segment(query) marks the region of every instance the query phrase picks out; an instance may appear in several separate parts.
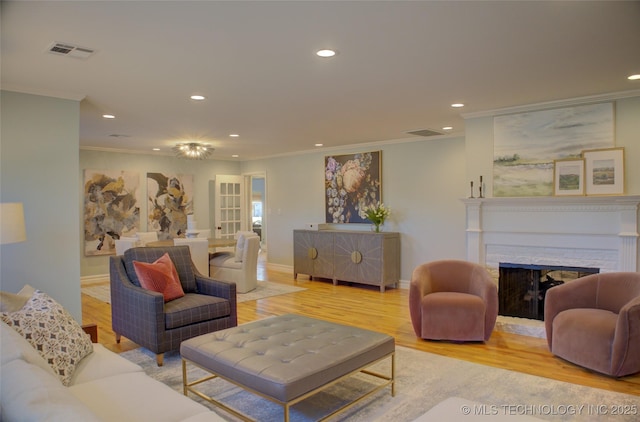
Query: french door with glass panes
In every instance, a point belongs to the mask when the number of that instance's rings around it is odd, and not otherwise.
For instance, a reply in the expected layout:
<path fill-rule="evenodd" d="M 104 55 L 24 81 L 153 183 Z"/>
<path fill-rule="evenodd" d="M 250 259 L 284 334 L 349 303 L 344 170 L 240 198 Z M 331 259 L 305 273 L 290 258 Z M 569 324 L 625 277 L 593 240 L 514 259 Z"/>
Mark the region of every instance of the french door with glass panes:
<path fill-rule="evenodd" d="M 244 193 L 243 176 L 221 175 L 216 175 L 215 180 L 215 203 L 214 207 L 215 211 L 215 237 L 223 239 L 233 239 L 236 232 L 242 230 L 246 230 L 245 212 L 246 208 Z"/>

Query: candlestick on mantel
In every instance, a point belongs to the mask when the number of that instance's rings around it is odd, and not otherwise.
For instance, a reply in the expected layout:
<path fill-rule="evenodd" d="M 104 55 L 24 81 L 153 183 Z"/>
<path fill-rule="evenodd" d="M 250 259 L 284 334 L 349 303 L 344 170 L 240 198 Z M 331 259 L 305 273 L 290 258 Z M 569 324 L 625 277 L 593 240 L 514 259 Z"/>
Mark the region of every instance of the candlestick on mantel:
<path fill-rule="evenodd" d="M 471 194 L 469 198 L 472 199 L 474 198 L 473 189 L 473 181 L 470 181 L 470 184 Z"/>
<path fill-rule="evenodd" d="M 483 177 L 484 176 L 480 175 L 480 179 L 479 194 L 479 198 L 484 198 L 483 195 Z"/>

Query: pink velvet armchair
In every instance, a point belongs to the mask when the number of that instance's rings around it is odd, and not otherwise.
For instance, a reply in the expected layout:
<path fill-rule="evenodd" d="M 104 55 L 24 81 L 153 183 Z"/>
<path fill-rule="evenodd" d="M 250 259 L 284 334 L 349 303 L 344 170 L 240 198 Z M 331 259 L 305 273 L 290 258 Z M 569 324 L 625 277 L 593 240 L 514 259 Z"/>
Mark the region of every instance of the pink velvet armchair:
<path fill-rule="evenodd" d="M 457 260 L 441 260 L 420 265 L 413 271 L 409 295 L 410 314 L 414 330 L 417 336 L 424 339 L 460 341 L 485 341 L 489 339 L 494 328 L 498 312 L 498 303 L 497 286 L 485 268 L 475 263 Z"/>
<path fill-rule="evenodd" d="M 568 361 L 598 372 L 617 377 L 640 372 L 640 273 L 630 272 L 616 272 L 589 275 L 550 289 L 546 292 L 544 318 L 548 345 L 551 353 Z"/>

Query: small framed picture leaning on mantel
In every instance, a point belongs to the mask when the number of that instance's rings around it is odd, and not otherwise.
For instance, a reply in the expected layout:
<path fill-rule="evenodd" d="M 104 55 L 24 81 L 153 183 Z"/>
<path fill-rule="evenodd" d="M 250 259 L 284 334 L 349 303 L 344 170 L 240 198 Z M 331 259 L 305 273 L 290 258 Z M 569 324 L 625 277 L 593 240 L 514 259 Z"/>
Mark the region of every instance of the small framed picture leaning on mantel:
<path fill-rule="evenodd" d="M 582 151 L 582 156 L 584 160 L 585 170 L 585 190 L 587 195 L 623 195 L 625 191 L 624 170 L 624 147 L 613 148 L 586 150 Z"/>
<path fill-rule="evenodd" d="M 585 162 L 583 158 L 570 158 L 564 159 L 554 160 L 554 196 L 581 196 L 585 194 L 584 184 Z"/>

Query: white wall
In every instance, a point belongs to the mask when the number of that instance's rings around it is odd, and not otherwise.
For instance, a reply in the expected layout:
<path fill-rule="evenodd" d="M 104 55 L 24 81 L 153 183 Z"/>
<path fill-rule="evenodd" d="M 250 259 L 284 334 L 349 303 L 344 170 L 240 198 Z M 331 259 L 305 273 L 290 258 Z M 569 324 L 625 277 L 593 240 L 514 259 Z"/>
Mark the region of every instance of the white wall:
<path fill-rule="evenodd" d="M 465 253 L 465 206 L 460 200 L 466 193 L 466 179 L 464 138 L 449 138 L 436 140 L 426 140 L 328 152 L 316 152 L 292 156 L 244 162 L 242 172 L 253 172 L 264 171 L 267 175 L 267 214 L 269 229 L 268 261 L 270 265 L 289 267 L 293 266 L 293 229 L 302 228 L 305 223 L 323 223 L 325 198 L 324 185 L 324 156 L 329 155 L 382 150 L 382 192 L 383 202 L 392 209 L 392 215 L 384 226 L 384 231 L 397 231 L 401 233 L 401 279 L 409 280 L 413 270 L 418 264 L 435 259 L 450 258 L 464 259 Z"/>
<path fill-rule="evenodd" d="M 0 246 L 0 289 L 15 293 L 26 283 L 47 293 L 64 306 L 77 320 L 81 320 L 79 244 L 78 245 L 80 216 L 77 197 L 79 155 L 79 102 L 54 98 L 1 91 L 2 120 L 0 154 L 0 201 L 5 202 L 20 202 L 24 203 L 27 242 Z"/>
<path fill-rule="evenodd" d="M 194 216 L 200 228 L 207 228 L 213 210 L 210 206 L 209 193 L 209 182 L 215 179 L 216 174 L 225 175 L 235 175 L 239 174 L 240 163 L 234 161 L 206 160 L 187 160 L 164 155 L 115 153 L 83 150 L 80 154 L 80 166 L 78 176 L 80 187 L 79 198 L 80 206 L 82 210 L 84 170 L 122 170 L 139 172 L 140 181 L 139 190 L 140 223 L 141 231 L 147 231 L 147 184 L 146 173 L 151 172 L 157 172 L 175 174 L 193 174 L 194 190 L 193 194 L 194 208 Z M 80 255 L 81 271 L 82 277 L 108 274 L 108 256 L 85 256 L 83 252 Z M 79 239 L 82 251 L 83 251 L 84 235 L 81 221 L 81 233 Z"/>
<path fill-rule="evenodd" d="M 626 194 L 631 195 L 640 195 L 640 96 L 618 100 L 616 103 L 615 114 L 616 123 L 615 128 L 616 146 L 625 148 L 625 168 Z"/>

